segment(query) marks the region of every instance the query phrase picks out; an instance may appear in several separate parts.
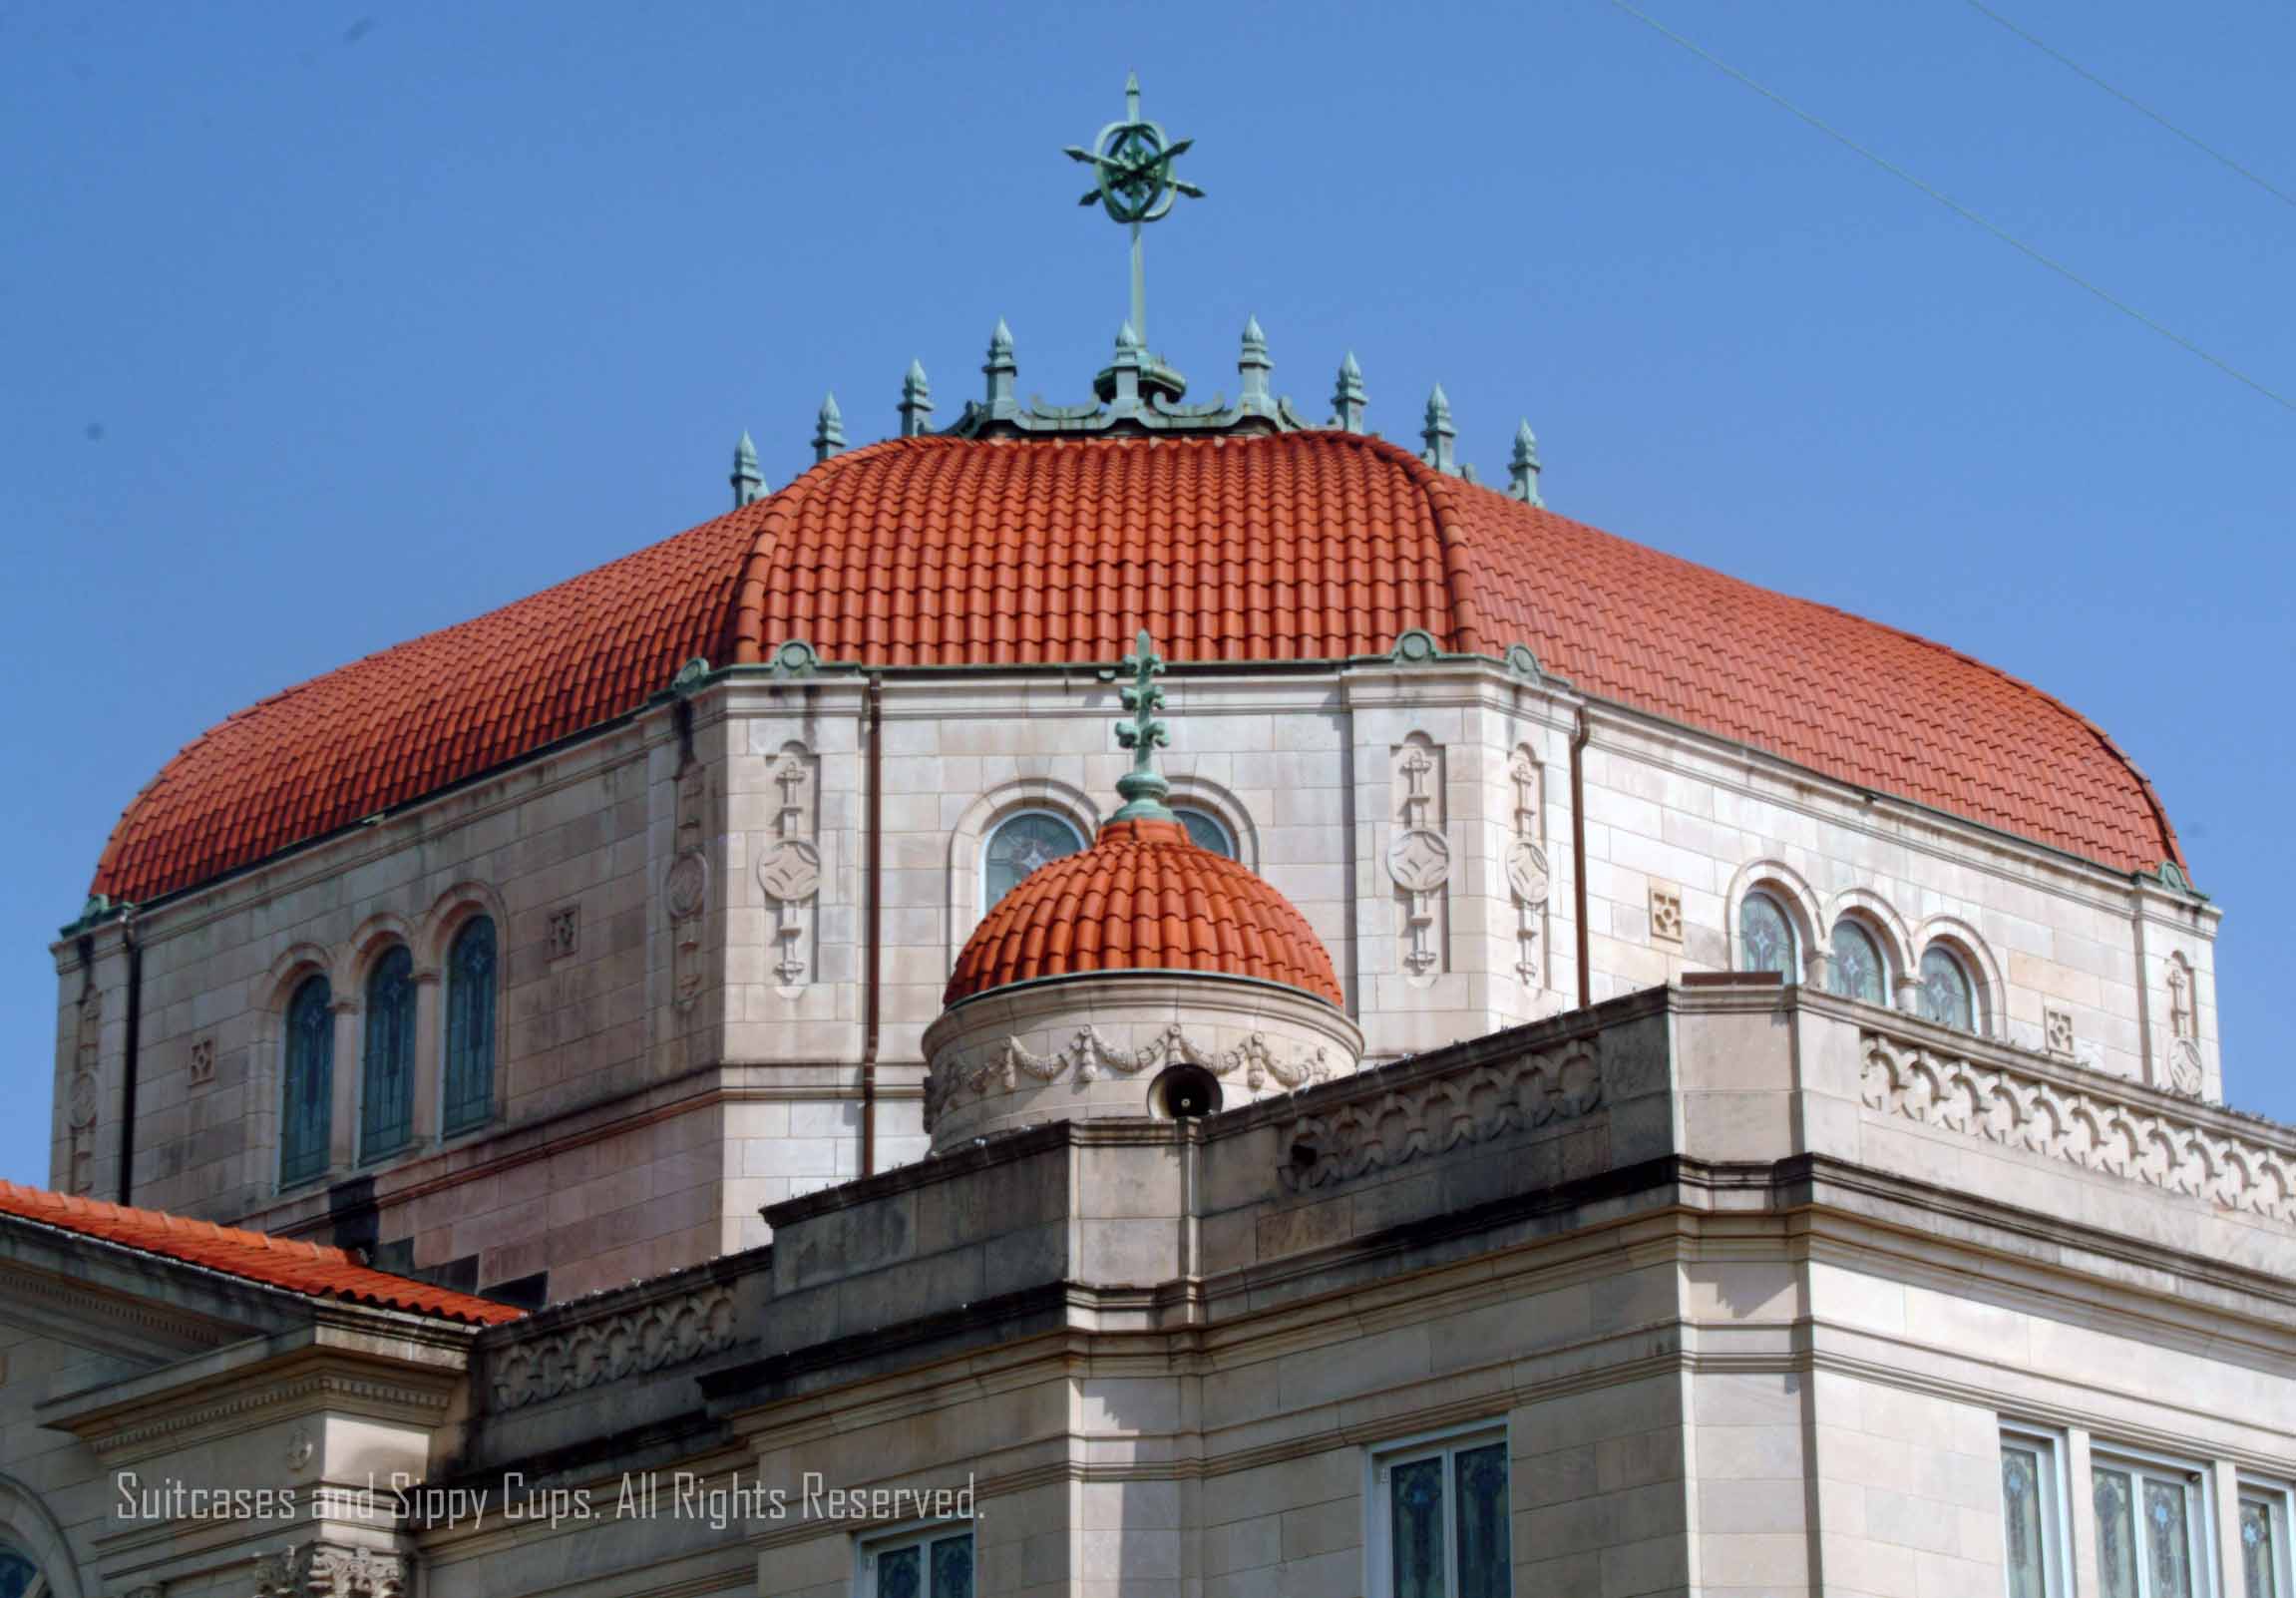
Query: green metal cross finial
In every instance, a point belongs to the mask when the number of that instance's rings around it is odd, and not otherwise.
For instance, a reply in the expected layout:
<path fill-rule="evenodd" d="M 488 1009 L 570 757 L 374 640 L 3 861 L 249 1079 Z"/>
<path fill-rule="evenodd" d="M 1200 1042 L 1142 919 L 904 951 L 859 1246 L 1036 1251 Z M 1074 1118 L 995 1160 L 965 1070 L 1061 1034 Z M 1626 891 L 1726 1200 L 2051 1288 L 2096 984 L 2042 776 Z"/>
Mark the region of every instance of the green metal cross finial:
<path fill-rule="evenodd" d="M 1137 636 L 1134 655 L 1124 657 L 1119 670 L 1131 674 L 1133 681 L 1120 690 L 1122 705 L 1134 714 L 1129 722 L 1116 722 L 1115 735 L 1120 747 L 1134 751 L 1134 767 L 1117 781 L 1116 788 L 1127 802 L 1111 818 L 1118 821 L 1176 819 L 1164 802 L 1170 791 L 1169 781 L 1156 768 L 1152 751 L 1159 745 L 1169 746 L 1168 727 L 1154 714 L 1164 703 L 1164 692 L 1153 680 L 1165 670 L 1165 662 L 1156 654 L 1149 631 L 1142 629 Z"/>
<path fill-rule="evenodd" d="M 1081 206 L 1101 205 L 1111 219 L 1129 226 L 1131 236 L 1132 304 L 1131 325 L 1147 347 L 1142 225 L 1167 215 L 1178 197 L 1203 198 L 1203 190 L 1172 175 L 1173 163 L 1192 146 L 1192 140 L 1170 141 L 1159 124 L 1141 119 L 1138 76 L 1130 75 L 1126 85 L 1126 117 L 1103 128 L 1090 149 L 1067 147 L 1064 154 L 1095 169 L 1096 186 L 1078 200 Z"/>

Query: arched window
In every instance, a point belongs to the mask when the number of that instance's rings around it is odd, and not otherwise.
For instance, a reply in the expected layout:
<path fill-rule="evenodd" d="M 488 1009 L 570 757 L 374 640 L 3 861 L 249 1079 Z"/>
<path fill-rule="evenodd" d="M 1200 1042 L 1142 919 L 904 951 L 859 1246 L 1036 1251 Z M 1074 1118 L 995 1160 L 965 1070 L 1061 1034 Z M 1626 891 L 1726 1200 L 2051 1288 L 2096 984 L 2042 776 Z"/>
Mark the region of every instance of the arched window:
<path fill-rule="evenodd" d="M 983 911 L 992 906 L 1029 874 L 1052 861 L 1080 851 L 1085 846 L 1076 829 L 1060 816 L 1045 811 L 1024 811 L 1008 817 L 991 832 L 983 857 Z"/>
<path fill-rule="evenodd" d="M 415 1025 L 415 989 L 410 952 L 402 945 L 392 948 L 375 966 L 366 984 L 364 1044 L 361 1081 L 360 1158 L 369 1161 L 397 1151 L 411 1140 L 412 1127 Z"/>
<path fill-rule="evenodd" d="M 1881 952 L 1873 936 L 1854 921 L 1846 918 L 1836 923 L 1831 940 L 1832 961 L 1829 982 L 1830 991 L 1840 996 L 1878 1004 L 1886 1002 L 1887 973 Z"/>
<path fill-rule="evenodd" d="M 1922 955 L 1920 1013 L 1933 1022 L 1963 1030 L 1976 1030 L 1976 1017 L 1974 986 L 1962 961 L 1943 945 L 1933 945 Z"/>
<path fill-rule="evenodd" d="M 1174 810 L 1192 842 L 1207 850 L 1232 860 L 1237 858 L 1236 845 L 1226 826 L 1215 816 L 1201 809 L 1174 806 Z"/>
<path fill-rule="evenodd" d="M 287 1009 L 282 1093 L 280 1182 L 285 1186 L 322 1174 L 329 1164 L 332 1100 L 333 1022 L 331 986 L 325 976 L 311 976 L 295 990 Z"/>
<path fill-rule="evenodd" d="M 1788 985 L 1798 981 L 1796 946 L 1793 927 L 1781 905 L 1766 892 L 1748 893 L 1741 902 L 1739 922 L 1741 968 L 1750 972 L 1777 972 Z"/>
<path fill-rule="evenodd" d="M 48 1585 L 36 1562 L 12 1544 L 0 1543 L 0 1598 L 46 1598 Z"/>
<path fill-rule="evenodd" d="M 454 938 L 447 961 L 446 1029 L 442 1117 L 443 1135 L 453 1135 L 484 1123 L 491 1115 L 494 1091 L 497 938 L 492 918 L 477 916 L 468 921 Z"/>

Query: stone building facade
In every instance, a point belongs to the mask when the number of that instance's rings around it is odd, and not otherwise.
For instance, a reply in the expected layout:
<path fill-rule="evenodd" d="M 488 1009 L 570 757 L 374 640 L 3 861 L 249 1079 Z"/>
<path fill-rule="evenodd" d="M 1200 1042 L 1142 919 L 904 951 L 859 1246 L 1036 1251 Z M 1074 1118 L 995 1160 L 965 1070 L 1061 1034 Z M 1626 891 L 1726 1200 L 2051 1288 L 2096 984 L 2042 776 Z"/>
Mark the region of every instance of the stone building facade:
<path fill-rule="evenodd" d="M 2223 1105 L 2211 960 L 2217 925 L 2150 785 L 2105 734 L 2045 694 L 1934 643 L 1739 584 L 1547 512 L 1526 429 L 1506 492 L 1474 483 L 1435 404 L 1419 455 L 1368 434 L 1351 359 L 1324 429 L 1275 396 L 1255 321 L 1236 405 L 1184 406 L 1176 372 L 1123 339 L 1090 407 L 1023 407 L 1001 326 L 976 400 L 941 435 L 913 370 L 899 439 L 849 452 L 826 410 L 814 469 L 770 495 L 745 454 L 730 514 L 528 600 L 285 691 L 190 744 L 123 815 L 82 916 L 60 938 L 52 1190 L 0 1190 L 0 1598 L 708 1598 L 1602 1594 L 2284 1598 L 2296 1487 L 2296 1134 Z"/>

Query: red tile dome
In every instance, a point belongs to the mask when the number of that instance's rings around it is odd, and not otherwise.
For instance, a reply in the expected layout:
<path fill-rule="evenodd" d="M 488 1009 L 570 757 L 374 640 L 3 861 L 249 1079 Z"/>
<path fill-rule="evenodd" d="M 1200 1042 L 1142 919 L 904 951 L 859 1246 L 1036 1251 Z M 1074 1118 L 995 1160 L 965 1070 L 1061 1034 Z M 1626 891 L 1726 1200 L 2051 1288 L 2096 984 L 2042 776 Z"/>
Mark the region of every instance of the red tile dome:
<path fill-rule="evenodd" d="M 1339 1006 L 1343 1000 L 1330 956 L 1303 916 L 1282 894 L 1243 865 L 1195 844 L 1176 820 L 1140 819 L 1108 822 L 1091 848 L 1041 866 L 992 906 L 961 951 L 944 995 L 944 1005 L 1014 984 L 1048 978 L 1124 972 L 1195 972 L 1261 980 L 1303 991 Z"/>
<path fill-rule="evenodd" d="M 1272 436 L 989 442 L 939 436 L 888 441 L 833 458 L 770 497 L 499 610 L 370 656 L 260 701 L 187 745 L 127 807 L 98 865 L 91 891 L 147 904 L 345 828 L 639 709 L 694 655 L 718 665 L 763 661 L 784 641 L 804 639 L 826 660 L 889 666 L 1106 663 L 1145 625 L 1175 661 L 1325 661 L 1389 651 L 1405 629 L 1424 629 L 1443 650 L 1496 656 L 1520 642 L 1580 690 L 1761 749 L 1846 783 L 1913 801 L 2126 872 L 2184 860 L 2151 785 L 2102 730 L 2049 695 L 1948 647 L 1831 608 L 1762 590 L 1434 471 L 1402 448 L 1360 434 L 1307 431 Z"/>

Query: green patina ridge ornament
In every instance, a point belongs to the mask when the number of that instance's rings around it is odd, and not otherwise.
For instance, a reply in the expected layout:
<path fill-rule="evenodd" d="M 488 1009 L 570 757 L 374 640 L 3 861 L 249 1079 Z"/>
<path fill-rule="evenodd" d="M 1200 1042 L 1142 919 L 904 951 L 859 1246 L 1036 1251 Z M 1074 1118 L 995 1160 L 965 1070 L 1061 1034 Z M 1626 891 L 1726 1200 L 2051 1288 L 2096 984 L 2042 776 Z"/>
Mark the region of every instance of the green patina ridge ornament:
<path fill-rule="evenodd" d="M 1169 782 L 1156 768 L 1152 750 L 1159 745 L 1169 745 L 1168 727 L 1154 714 L 1164 704 L 1164 693 L 1154 680 L 1166 667 L 1155 651 L 1149 631 L 1143 628 L 1137 635 L 1134 654 L 1124 658 L 1119 669 L 1132 675 L 1133 681 L 1120 689 L 1122 705 L 1133 714 L 1130 722 L 1116 722 L 1115 735 L 1119 746 L 1134 752 L 1133 768 L 1117 780 L 1116 788 L 1127 802 L 1113 815 L 1113 821 L 1176 820 L 1174 814 L 1163 802 L 1170 792 Z"/>

